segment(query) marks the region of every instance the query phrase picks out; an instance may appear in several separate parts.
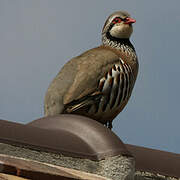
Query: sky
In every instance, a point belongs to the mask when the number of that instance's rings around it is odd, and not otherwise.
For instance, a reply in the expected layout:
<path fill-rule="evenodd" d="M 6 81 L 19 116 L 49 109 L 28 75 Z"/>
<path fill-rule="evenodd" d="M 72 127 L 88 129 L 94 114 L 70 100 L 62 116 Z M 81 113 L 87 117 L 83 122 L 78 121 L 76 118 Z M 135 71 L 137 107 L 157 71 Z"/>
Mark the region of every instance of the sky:
<path fill-rule="evenodd" d="M 0 0 L 0 82 L 1 86 L 0 91 L 0 119 L 23 123 L 27 123 L 43 116 L 43 104 L 45 93 L 50 83 L 65 63 L 73 57 L 77 56 L 89 49 L 99 46 L 101 43 L 101 31 L 107 17 L 113 12 L 119 10 L 127 10 L 137 21 L 134 25 L 134 31 L 132 35 L 131 40 L 136 50 L 139 60 L 140 67 L 138 77 L 130 100 L 126 107 L 117 117 L 113 122 L 113 130 L 121 139 L 125 143 L 173 152 L 180 153 L 179 133 L 180 131 L 180 120 L 179 116 L 180 110 L 180 55 L 179 57 L 180 49 L 179 43 L 180 39 L 180 0 L 153 0 L 149 1 L 141 0 L 104 0 L 100 1 L 94 0 L 23 0 Z"/>

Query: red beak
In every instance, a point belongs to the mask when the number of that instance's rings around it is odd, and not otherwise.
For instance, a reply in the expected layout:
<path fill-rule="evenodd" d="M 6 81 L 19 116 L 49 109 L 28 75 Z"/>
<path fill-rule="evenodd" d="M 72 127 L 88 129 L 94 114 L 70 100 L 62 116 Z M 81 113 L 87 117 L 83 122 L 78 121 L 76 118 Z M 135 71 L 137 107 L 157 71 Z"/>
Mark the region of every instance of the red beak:
<path fill-rule="evenodd" d="M 136 20 L 132 18 L 126 18 L 125 24 L 131 24 L 136 22 Z"/>

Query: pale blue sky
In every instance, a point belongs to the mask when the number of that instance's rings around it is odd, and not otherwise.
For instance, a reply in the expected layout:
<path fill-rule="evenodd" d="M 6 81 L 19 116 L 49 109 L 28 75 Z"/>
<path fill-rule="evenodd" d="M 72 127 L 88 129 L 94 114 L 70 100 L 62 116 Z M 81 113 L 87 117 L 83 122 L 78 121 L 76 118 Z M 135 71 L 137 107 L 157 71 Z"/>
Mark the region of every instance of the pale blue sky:
<path fill-rule="evenodd" d="M 98 46 L 101 42 L 101 30 L 107 17 L 114 11 L 119 10 L 126 10 L 138 21 L 134 26 L 134 32 L 131 39 L 136 49 L 139 58 L 140 70 L 133 94 L 128 104 L 122 113 L 115 119 L 113 131 L 126 143 L 159 149 L 173 152 L 180 153 L 180 142 L 179 137 L 180 121 L 179 117 L 180 109 L 180 85 L 179 81 L 180 75 L 180 48 L 179 44 L 180 40 L 180 0 L 153 0 L 149 1 L 141 0 L 101 0 L 103 1 L 92 0 L 0 0 L 0 81 L 1 85 L 0 96 L 0 118 L 18 122 L 25 123 L 43 116 L 43 101 L 45 93 L 49 84 L 63 65 L 70 59 L 91 48 Z"/>

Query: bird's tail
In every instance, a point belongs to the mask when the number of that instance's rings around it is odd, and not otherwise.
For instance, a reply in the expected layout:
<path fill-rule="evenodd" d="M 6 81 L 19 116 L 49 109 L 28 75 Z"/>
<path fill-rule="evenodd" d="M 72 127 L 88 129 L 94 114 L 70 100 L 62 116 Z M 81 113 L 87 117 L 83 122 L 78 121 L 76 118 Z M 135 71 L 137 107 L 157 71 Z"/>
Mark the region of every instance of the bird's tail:
<path fill-rule="evenodd" d="M 95 95 L 89 95 L 81 98 L 77 100 L 75 100 L 65 105 L 65 113 L 72 113 L 79 110 L 83 108 L 83 109 L 87 109 L 85 108 L 89 109 L 89 107 L 97 102 L 97 104 L 100 99 L 101 99 L 102 95 L 103 94 L 97 94 Z"/>

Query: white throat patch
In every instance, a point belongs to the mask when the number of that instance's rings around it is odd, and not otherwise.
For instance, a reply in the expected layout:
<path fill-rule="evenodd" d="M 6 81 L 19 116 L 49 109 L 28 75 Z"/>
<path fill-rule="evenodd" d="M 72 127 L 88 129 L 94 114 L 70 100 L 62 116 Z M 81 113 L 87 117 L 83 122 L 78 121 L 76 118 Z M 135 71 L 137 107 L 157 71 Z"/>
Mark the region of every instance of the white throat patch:
<path fill-rule="evenodd" d="M 132 34 L 133 30 L 132 26 L 130 26 L 127 24 L 116 24 L 118 25 L 114 25 L 111 29 L 110 32 L 111 36 L 118 38 L 130 38 L 131 34 Z"/>

